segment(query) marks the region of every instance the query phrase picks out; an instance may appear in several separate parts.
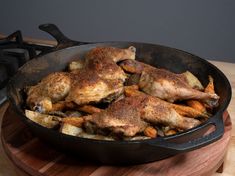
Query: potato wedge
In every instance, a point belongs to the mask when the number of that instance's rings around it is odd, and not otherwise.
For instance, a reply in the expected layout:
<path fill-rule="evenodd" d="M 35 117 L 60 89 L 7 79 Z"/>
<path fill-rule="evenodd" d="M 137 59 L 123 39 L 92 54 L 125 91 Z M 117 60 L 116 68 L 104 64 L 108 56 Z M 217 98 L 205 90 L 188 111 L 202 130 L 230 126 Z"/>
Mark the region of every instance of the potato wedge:
<path fill-rule="evenodd" d="M 25 110 L 25 114 L 27 118 L 38 124 L 47 128 L 52 128 L 59 124 L 59 121 L 61 121 L 61 118 L 56 116 L 49 115 L 43 114 L 36 112 L 28 110 Z"/>
<path fill-rule="evenodd" d="M 109 136 L 105 136 L 97 134 L 91 134 L 84 132 L 80 133 L 79 132 L 78 137 L 79 137 L 91 139 L 99 140 L 114 141 L 114 138 L 113 138 Z"/>
<path fill-rule="evenodd" d="M 182 73 L 185 77 L 189 85 L 193 88 L 199 90 L 203 90 L 204 88 L 203 86 L 197 77 L 190 72 L 189 71 L 185 71 L 187 72 Z"/>
<path fill-rule="evenodd" d="M 69 135 L 76 136 L 80 133 L 83 132 L 83 129 L 67 123 L 63 123 L 61 126 L 60 131 L 61 133 Z"/>

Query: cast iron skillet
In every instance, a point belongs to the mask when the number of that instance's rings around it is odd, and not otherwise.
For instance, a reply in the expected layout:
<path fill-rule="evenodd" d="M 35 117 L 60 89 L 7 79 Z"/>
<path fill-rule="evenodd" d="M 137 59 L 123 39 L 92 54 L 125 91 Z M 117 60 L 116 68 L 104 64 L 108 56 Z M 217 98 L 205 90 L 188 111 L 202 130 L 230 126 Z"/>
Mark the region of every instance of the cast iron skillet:
<path fill-rule="evenodd" d="M 108 42 L 89 44 L 82 42 L 78 42 L 70 40 L 63 35 L 55 25 L 47 24 L 39 26 L 41 29 L 50 33 L 57 39 L 58 43 L 53 52 L 40 56 L 26 63 L 10 81 L 8 85 L 8 93 L 10 102 L 19 116 L 31 129 L 36 135 L 47 143 L 52 144 L 54 148 L 61 149 L 70 153 L 79 155 L 80 158 L 84 158 L 90 160 L 107 164 L 131 164 L 144 163 L 162 159 L 180 153 L 194 150 L 207 145 L 221 138 L 224 132 L 224 127 L 222 117 L 223 113 L 226 109 L 231 99 L 231 87 L 225 75 L 217 68 L 205 60 L 186 52 L 180 50 L 159 45 L 133 42 Z M 208 83 L 208 74 L 213 76 L 215 83 L 215 90 L 220 97 L 219 103 L 219 107 L 215 109 L 214 116 L 201 125 L 187 131 L 166 137 L 159 137 L 155 139 L 132 141 L 107 141 L 87 139 L 65 135 L 53 130 L 45 128 L 27 119 L 24 114 L 25 101 L 25 97 L 22 90 L 27 86 L 34 85 L 40 81 L 45 76 L 52 72 L 65 70 L 69 62 L 77 58 L 82 58 L 87 51 L 98 46 L 111 46 L 123 48 L 134 46 L 137 50 L 137 60 L 139 60 L 159 68 L 164 68 L 176 73 L 180 73 L 189 70 L 199 78 L 204 86 Z M 215 130 L 207 136 L 202 135 L 211 125 L 215 126 Z"/>

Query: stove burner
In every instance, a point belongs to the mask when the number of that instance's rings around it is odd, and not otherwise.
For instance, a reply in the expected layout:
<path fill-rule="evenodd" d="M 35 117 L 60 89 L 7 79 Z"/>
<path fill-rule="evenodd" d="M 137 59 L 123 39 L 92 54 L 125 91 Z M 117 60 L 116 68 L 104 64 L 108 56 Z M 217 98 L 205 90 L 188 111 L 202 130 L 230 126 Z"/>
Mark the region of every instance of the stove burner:
<path fill-rule="evenodd" d="M 57 41 L 57 46 L 49 46 L 29 43 L 24 41 L 22 35 L 21 31 L 18 30 L 7 37 L 2 39 L 0 39 L 0 76 L 0 106 L 2 102 L 6 100 L 6 85 L 11 76 L 12 76 L 17 72 L 18 68 L 31 59 L 48 53 L 54 51 L 58 50 L 72 46 L 84 44 L 88 44 L 85 42 L 81 42 L 72 40 L 66 37 L 59 29 L 56 25 L 52 24 L 43 24 L 39 26 L 39 29 L 48 33 L 54 37 Z"/>
<path fill-rule="evenodd" d="M 31 44 L 24 41 L 22 36 L 21 31 L 16 31 L 10 35 L 5 38 L 1 39 L 0 40 L 0 92 L 0 104 L 4 102 L 6 99 L 6 90 L 5 86 L 6 86 L 9 79 L 17 72 L 18 68 L 31 59 L 36 57 L 41 54 L 50 52 L 50 51 L 54 47 L 41 45 Z"/>

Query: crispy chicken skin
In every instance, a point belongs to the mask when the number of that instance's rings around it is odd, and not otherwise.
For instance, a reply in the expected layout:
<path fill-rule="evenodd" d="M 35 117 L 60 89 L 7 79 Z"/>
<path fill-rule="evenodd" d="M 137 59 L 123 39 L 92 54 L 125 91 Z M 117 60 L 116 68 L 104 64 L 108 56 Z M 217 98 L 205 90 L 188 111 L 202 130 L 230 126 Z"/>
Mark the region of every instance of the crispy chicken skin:
<path fill-rule="evenodd" d="M 41 82 L 36 85 L 29 88 L 27 100 L 27 104 L 31 110 L 35 110 L 41 112 L 47 112 L 51 110 L 53 104 L 61 100 L 66 99 L 67 102 L 74 102 L 79 105 L 86 104 L 93 102 L 98 102 L 102 100 L 111 100 L 123 92 L 123 84 L 126 78 L 124 71 L 115 63 L 125 59 L 135 59 L 135 48 L 132 46 L 126 49 L 122 49 L 111 47 L 98 47 L 91 50 L 87 53 L 83 62 L 79 61 L 79 63 L 73 62 L 70 64 L 69 68 L 72 72 L 59 72 L 53 73 L 47 76 L 41 80 Z"/>
<path fill-rule="evenodd" d="M 184 74 L 176 74 L 164 69 L 159 69 L 143 63 L 137 61 L 129 60 L 125 60 L 127 61 L 123 61 L 120 65 L 124 70 L 134 73 L 141 73 L 141 76 L 139 81 L 139 85 L 140 89 L 146 93 L 171 102 L 178 100 L 195 99 L 204 101 L 211 106 L 215 106 L 217 104 L 219 97 L 217 94 L 206 93 L 192 88 L 190 85 L 187 81 L 187 79 Z"/>
<path fill-rule="evenodd" d="M 110 47 L 97 47 L 88 52 L 85 58 L 85 64 L 83 68 L 78 70 L 74 70 L 71 74 L 72 80 L 74 80 L 71 87 L 71 91 L 65 101 L 72 101 L 79 105 L 83 104 L 87 104 L 91 102 L 99 102 L 102 100 L 112 100 L 112 97 L 115 97 L 119 95 L 123 92 L 123 84 L 126 78 L 124 71 L 115 63 L 125 59 L 135 59 L 135 47 L 130 47 L 126 49 L 122 49 Z"/>
<path fill-rule="evenodd" d="M 46 112 L 51 110 L 52 108 L 52 104 L 56 102 L 64 99 L 68 94 L 71 88 L 71 83 L 72 81 L 70 77 L 69 73 L 63 72 L 56 72 L 50 74 L 41 80 L 37 85 L 30 87 L 27 93 L 27 98 L 26 102 L 30 109 L 40 112 Z"/>
<path fill-rule="evenodd" d="M 143 119 L 148 122 L 155 124 L 161 123 L 162 124 L 167 125 L 173 128 L 179 128 L 184 130 L 192 128 L 200 124 L 200 121 L 190 118 L 179 115 L 172 106 L 168 103 L 158 98 L 150 96 L 147 96 L 145 101 L 145 106 L 142 111 L 142 119 Z"/>
<path fill-rule="evenodd" d="M 181 116 L 169 105 L 169 103 L 152 96 L 142 93 L 137 93 L 113 103 L 105 110 L 95 114 L 85 117 L 85 126 L 92 124 L 97 128 L 108 129 L 115 133 L 120 133 L 126 136 L 133 136 L 137 133 L 142 132 L 148 125 L 148 123 L 157 124 L 163 124 L 171 126 L 169 127 L 184 129 L 189 129 L 196 126 L 201 122 L 198 120 Z"/>
<path fill-rule="evenodd" d="M 99 113 L 94 114 L 89 116 L 86 116 L 85 121 L 86 121 L 85 125 L 89 125 L 89 123 L 91 123 L 97 127 L 99 129 L 108 129 L 113 132 L 116 133 L 120 133 L 124 135 L 125 136 L 134 136 L 136 133 L 141 132 L 147 127 L 147 123 L 140 118 L 141 116 L 140 108 L 141 109 L 143 108 L 143 104 L 137 99 L 131 97 L 129 98 L 125 98 L 116 102 L 111 104 L 107 109 Z"/>

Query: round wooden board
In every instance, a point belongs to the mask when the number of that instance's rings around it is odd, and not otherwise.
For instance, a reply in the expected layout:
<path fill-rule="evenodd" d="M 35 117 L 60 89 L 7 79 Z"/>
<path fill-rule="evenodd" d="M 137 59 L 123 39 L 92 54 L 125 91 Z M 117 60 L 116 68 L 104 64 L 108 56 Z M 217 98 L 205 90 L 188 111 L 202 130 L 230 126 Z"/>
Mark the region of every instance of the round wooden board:
<path fill-rule="evenodd" d="M 66 155 L 54 149 L 41 141 L 31 133 L 27 126 L 23 124 L 14 112 L 10 106 L 8 108 L 3 116 L 1 130 L 2 130 L 1 137 L 3 146 L 7 154 L 11 160 L 17 167 L 23 175 L 45 176 L 90 175 L 94 176 L 127 175 L 142 175 L 149 176 L 147 175 L 184 176 L 188 175 L 192 176 L 205 175 L 212 175 L 222 165 L 225 157 L 229 142 L 232 128 L 230 118 L 227 112 L 224 113 L 225 132 L 222 138 L 216 142 L 200 149 L 174 156 L 163 160 L 145 164 L 130 166 L 110 166 L 100 165 L 93 163 L 88 163 L 83 161 L 78 158 L 74 158 Z"/>

